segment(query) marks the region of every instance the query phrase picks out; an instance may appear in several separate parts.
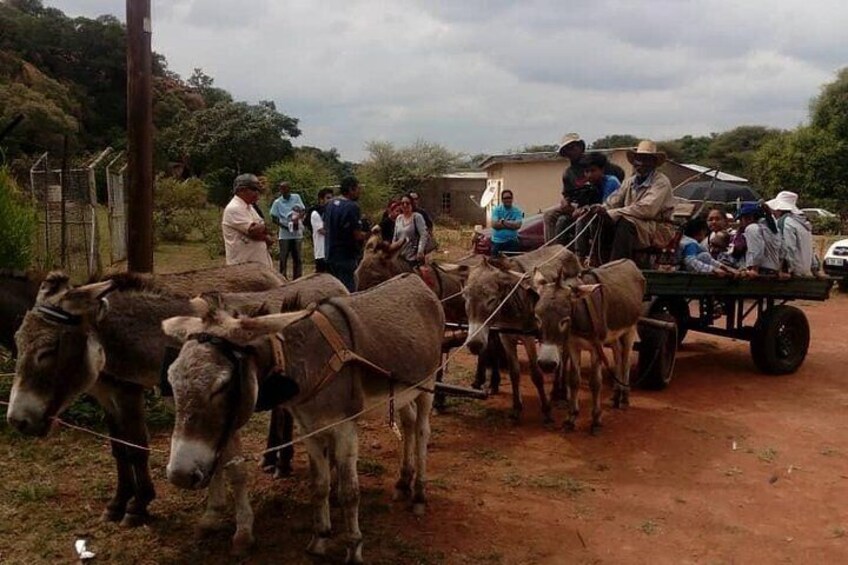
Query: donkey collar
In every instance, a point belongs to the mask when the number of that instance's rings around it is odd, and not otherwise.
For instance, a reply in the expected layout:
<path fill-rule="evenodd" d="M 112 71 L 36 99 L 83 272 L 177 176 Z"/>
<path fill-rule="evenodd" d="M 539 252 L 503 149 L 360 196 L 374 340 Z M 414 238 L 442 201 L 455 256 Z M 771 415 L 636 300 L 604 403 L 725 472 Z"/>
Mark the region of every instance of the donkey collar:
<path fill-rule="evenodd" d="M 82 322 L 82 316 L 67 311 L 58 306 L 46 305 L 39 305 L 34 309 L 47 320 L 64 325 L 73 326 L 79 326 Z"/>

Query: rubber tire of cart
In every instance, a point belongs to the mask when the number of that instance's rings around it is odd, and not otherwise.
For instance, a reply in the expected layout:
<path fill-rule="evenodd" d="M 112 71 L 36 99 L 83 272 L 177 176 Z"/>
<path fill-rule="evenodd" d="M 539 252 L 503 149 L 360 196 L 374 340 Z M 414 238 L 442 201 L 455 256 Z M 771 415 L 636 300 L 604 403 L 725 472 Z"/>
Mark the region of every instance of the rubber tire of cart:
<path fill-rule="evenodd" d="M 839 279 L 838 282 L 838 287 L 839 291 L 844 292 L 848 292 L 848 277 L 844 277 L 846 278 Z"/>
<path fill-rule="evenodd" d="M 676 337 L 676 332 L 672 330 L 675 335 L 669 336 L 667 331 L 651 326 L 639 327 L 639 353 L 636 378 L 634 384 L 640 388 L 648 390 L 662 390 L 668 387 L 673 377 L 674 361 L 679 341 Z M 660 313 L 653 318 L 671 322 L 675 321 L 670 314 Z"/>
<path fill-rule="evenodd" d="M 649 317 L 666 321 L 674 321 L 677 325 L 677 344 L 680 345 L 684 340 L 688 332 L 688 322 L 690 318 L 689 308 L 687 302 L 681 298 L 657 298 L 651 305 L 648 315 Z"/>
<path fill-rule="evenodd" d="M 750 346 L 752 358 L 756 367 L 763 373 L 774 375 L 782 375 L 794 373 L 802 364 L 808 351 L 810 340 L 810 330 L 808 321 L 803 311 L 793 306 L 779 305 L 768 309 L 756 322 Z"/>

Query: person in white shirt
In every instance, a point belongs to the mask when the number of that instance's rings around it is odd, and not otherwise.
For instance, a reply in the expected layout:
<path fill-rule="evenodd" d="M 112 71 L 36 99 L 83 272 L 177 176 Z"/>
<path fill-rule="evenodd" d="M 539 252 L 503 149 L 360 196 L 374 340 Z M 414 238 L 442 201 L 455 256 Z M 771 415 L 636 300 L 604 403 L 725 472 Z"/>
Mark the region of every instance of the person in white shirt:
<path fill-rule="evenodd" d="M 329 188 L 323 188 L 318 193 L 318 203 L 316 207 L 312 209 L 310 217 L 315 264 L 315 270 L 320 273 L 327 272 L 327 268 L 325 256 L 325 237 L 326 231 L 323 224 L 323 212 L 325 207 L 333 197 L 333 190 Z"/>
<path fill-rule="evenodd" d="M 233 188 L 234 196 L 224 210 L 222 221 L 222 229 L 225 246 L 226 260 L 227 265 L 231 265 L 249 262 L 253 262 L 272 267 L 272 261 L 267 247 L 273 241 L 268 232 L 264 221 L 254 208 L 254 204 L 258 201 L 262 189 L 259 179 L 253 174 L 242 174 L 235 178 Z"/>

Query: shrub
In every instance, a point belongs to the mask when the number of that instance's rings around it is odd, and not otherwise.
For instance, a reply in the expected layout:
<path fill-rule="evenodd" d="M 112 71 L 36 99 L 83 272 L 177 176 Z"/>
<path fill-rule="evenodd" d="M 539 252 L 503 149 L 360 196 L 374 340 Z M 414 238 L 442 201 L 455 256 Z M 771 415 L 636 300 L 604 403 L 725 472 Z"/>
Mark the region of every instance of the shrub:
<path fill-rule="evenodd" d="M 277 187 L 280 182 L 286 180 L 290 185 L 293 192 L 299 194 L 307 206 L 317 203 L 317 193 L 322 188 L 338 184 L 339 180 L 330 166 L 313 155 L 303 154 L 273 164 L 263 173 L 266 178 L 266 190 L 265 197 L 269 205 L 279 196 Z"/>
<path fill-rule="evenodd" d="M 7 167 L 3 165 L 0 169 L 0 267 L 14 269 L 25 269 L 29 267 L 32 260 L 34 235 L 37 228 L 37 219 L 35 211 L 21 191 L 12 177 Z"/>
<path fill-rule="evenodd" d="M 206 219 L 203 213 L 207 206 L 207 187 L 199 178 L 192 178 L 182 181 L 169 177 L 160 176 L 156 178 L 155 187 L 154 226 L 157 241 L 182 242 L 188 240 L 195 232 L 204 228 L 206 223 Z"/>
<path fill-rule="evenodd" d="M 842 233 L 842 223 L 840 218 L 838 216 L 834 217 L 815 217 L 810 220 L 812 225 L 813 233 L 819 235 L 837 235 Z"/>

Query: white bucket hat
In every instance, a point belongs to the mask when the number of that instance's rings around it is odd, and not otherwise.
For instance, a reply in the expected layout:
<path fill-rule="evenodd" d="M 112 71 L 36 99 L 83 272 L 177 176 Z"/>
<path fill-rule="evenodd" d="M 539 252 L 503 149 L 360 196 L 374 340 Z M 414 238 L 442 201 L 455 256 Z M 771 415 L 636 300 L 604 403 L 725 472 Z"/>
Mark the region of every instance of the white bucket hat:
<path fill-rule="evenodd" d="M 778 211 L 787 211 L 796 214 L 801 214 L 801 210 L 797 206 L 798 195 L 796 193 L 789 191 L 781 191 L 775 198 L 765 203 L 771 210 Z"/>

